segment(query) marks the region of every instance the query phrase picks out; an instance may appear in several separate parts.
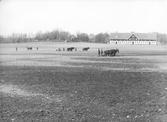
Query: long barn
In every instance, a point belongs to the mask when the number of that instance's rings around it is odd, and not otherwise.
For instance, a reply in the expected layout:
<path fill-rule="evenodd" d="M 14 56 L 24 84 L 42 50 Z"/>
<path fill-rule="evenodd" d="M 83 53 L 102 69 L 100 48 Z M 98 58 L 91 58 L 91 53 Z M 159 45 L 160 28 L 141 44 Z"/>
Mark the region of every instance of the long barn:
<path fill-rule="evenodd" d="M 156 45 L 157 43 L 157 37 L 156 33 L 133 33 L 135 32 L 129 33 L 121 33 L 115 32 L 117 33 L 110 33 L 110 39 L 108 43 L 111 44 L 132 44 L 147 45 Z"/>

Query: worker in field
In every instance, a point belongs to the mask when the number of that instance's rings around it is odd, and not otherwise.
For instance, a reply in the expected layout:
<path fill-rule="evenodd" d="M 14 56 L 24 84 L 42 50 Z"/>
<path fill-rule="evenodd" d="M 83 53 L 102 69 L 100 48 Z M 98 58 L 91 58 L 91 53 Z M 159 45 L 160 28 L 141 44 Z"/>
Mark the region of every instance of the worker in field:
<path fill-rule="evenodd" d="M 16 52 L 18 50 L 16 46 Z"/>
<path fill-rule="evenodd" d="M 100 56 L 100 49 L 98 49 L 98 56 Z"/>
<path fill-rule="evenodd" d="M 103 56 L 103 49 L 101 49 L 101 56 Z"/>

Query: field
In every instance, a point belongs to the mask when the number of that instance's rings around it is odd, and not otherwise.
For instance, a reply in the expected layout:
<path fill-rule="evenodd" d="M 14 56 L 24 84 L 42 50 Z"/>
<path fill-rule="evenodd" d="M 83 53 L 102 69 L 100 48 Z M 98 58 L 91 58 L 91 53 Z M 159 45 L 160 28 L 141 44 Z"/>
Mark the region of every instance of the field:
<path fill-rule="evenodd" d="M 167 53 L 166 46 L 160 45 L 113 45 L 105 44 L 83 43 L 65 43 L 43 42 L 35 42 L 31 43 L 9 44 L 1 44 L 0 47 L 0 122 L 167 122 Z M 114 57 L 103 57 L 97 55 L 97 48 L 108 49 L 117 48 L 121 51 Z M 56 47 L 63 48 L 71 47 L 72 46 L 77 47 L 77 51 L 68 52 L 66 51 L 56 51 Z M 82 47 L 90 47 L 89 52 L 82 52 Z M 27 50 L 25 46 L 32 46 L 34 50 Z M 18 49 L 16 52 L 16 46 Z"/>

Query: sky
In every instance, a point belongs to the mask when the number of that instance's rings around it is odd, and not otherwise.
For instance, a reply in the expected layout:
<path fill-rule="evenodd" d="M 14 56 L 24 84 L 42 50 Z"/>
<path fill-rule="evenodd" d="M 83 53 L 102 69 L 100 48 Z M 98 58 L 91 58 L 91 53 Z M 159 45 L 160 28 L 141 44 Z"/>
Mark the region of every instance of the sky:
<path fill-rule="evenodd" d="M 23 33 L 30 34 L 30 33 L 34 34 L 40 31 L 44 32 L 49 31 L 55 30 L 57 29 L 70 32 L 72 34 L 79 33 L 77 32 L 83 33 L 94 34 L 103 33 L 108 32 L 106 33 L 119 32 L 138 32 L 145 33 L 152 32 L 167 33 L 167 0 L 0 0 L 0 35 L 9 35 L 13 33 Z"/>

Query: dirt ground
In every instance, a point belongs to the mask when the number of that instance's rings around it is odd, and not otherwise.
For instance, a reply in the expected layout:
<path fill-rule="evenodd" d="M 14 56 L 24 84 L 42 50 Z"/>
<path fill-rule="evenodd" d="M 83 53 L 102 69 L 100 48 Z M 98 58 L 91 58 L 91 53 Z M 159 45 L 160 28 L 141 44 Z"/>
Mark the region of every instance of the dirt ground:
<path fill-rule="evenodd" d="M 160 45 L 114 45 L 104 44 L 82 43 L 54 43 L 50 42 L 44 43 L 35 42 L 33 43 L 9 44 L 1 44 L 0 47 L 0 121 L 3 122 L 55 122 L 122 122 L 167 122 L 167 53 L 166 46 Z M 103 57 L 97 55 L 97 48 L 108 49 L 113 49 L 117 48 L 121 51 L 114 57 Z M 71 46 L 77 47 L 77 51 L 68 52 L 66 51 L 56 51 L 55 48 L 66 48 Z M 82 47 L 90 47 L 89 52 L 82 52 Z M 34 50 L 27 50 L 25 46 L 32 46 Z"/>

